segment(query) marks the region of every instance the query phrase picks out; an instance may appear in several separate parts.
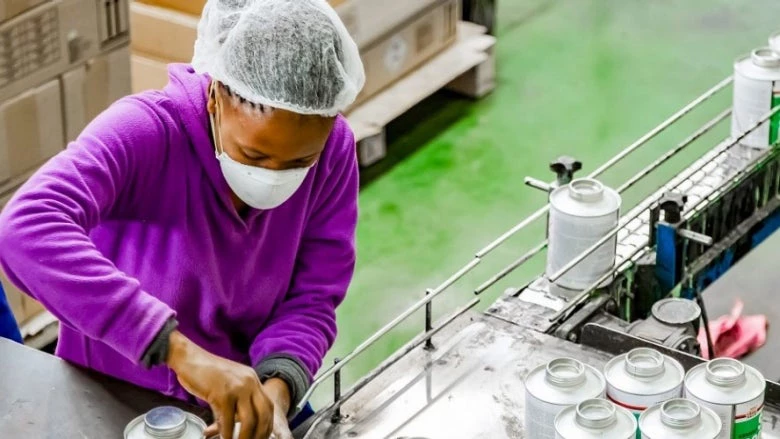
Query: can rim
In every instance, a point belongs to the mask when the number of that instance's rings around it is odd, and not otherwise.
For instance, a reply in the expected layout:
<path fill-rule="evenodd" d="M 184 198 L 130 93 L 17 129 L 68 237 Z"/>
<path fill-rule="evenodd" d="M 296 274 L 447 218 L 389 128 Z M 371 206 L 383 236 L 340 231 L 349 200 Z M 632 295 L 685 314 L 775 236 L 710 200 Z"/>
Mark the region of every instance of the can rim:
<path fill-rule="evenodd" d="M 775 68 L 780 67 L 780 53 L 776 52 L 770 47 L 762 47 L 753 50 L 750 55 L 752 62 L 756 65 L 760 67 L 771 68 Z"/>

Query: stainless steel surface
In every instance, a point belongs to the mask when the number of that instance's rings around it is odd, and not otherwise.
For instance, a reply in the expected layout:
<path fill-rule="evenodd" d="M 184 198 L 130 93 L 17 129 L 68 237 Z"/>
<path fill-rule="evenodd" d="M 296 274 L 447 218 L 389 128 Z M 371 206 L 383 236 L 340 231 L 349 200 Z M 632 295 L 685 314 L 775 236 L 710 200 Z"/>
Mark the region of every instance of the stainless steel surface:
<path fill-rule="evenodd" d="M 330 424 L 328 411 L 320 414 L 322 422 L 308 434 L 308 438 L 412 438 L 513 439 L 525 437 L 523 413 L 525 408 L 523 379 L 532 368 L 558 357 L 569 356 L 601 369 L 612 355 L 584 346 L 575 344 L 490 317 L 473 313 L 459 319 L 460 324 L 443 329 L 440 338 L 447 341 L 434 351 L 414 350 L 369 383 L 342 406 L 346 419 L 340 424 Z M 764 422 L 765 439 L 780 438 L 780 412 L 768 405 Z M 611 342 L 610 346 L 619 350 L 621 345 Z"/>

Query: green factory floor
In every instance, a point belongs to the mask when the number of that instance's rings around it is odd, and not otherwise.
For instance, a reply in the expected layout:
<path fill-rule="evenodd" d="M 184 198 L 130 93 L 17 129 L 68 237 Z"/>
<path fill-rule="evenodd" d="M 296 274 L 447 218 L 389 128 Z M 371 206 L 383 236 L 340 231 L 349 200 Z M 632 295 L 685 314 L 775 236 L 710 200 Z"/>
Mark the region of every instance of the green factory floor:
<path fill-rule="evenodd" d="M 498 0 L 498 87 L 492 95 L 475 103 L 447 93 L 435 96 L 393 127 L 388 159 L 365 172 L 358 232 L 358 265 L 349 295 L 338 314 L 340 334 L 328 360 L 344 355 L 387 322 L 473 258 L 475 252 L 545 203 L 545 196 L 523 185 L 525 175 L 550 180 L 549 161 L 565 153 L 584 161 L 583 176 L 732 72 L 732 60 L 758 46 L 766 45 L 768 34 L 780 28 L 780 2 L 776 0 Z M 544 238 L 544 220 L 517 235 L 436 301 L 435 312 L 439 317 L 472 299 L 474 287 Z M 676 128 L 670 129 L 604 176 L 605 184 L 618 185 L 730 104 L 730 88 Z M 345 383 L 352 383 L 424 328 L 421 312 L 377 344 L 345 370 Z M 624 197 L 624 211 L 705 150 L 712 147 L 727 134 L 726 123 Z M 484 295 L 483 304 L 490 304 L 507 286 L 523 284 L 544 269 L 543 253 Z M 317 403 L 324 403 L 330 395 L 319 393 Z"/>

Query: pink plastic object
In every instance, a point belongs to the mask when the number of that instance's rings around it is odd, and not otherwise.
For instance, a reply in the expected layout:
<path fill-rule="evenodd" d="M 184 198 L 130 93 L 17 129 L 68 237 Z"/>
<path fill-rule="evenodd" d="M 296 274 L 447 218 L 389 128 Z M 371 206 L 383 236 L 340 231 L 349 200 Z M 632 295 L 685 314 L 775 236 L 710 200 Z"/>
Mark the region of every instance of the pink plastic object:
<path fill-rule="evenodd" d="M 766 341 L 768 323 L 765 315 L 742 316 L 744 305 L 742 301 L 737 299 L 729 315 L 719 317 L 709 325 L 716 357 L 740 358 L 761 347 Z M 702 348 L 704 358 L 709 360 L 707 345 L 706 334 L 703 327 L 699 331 L 698 340 Z"/>

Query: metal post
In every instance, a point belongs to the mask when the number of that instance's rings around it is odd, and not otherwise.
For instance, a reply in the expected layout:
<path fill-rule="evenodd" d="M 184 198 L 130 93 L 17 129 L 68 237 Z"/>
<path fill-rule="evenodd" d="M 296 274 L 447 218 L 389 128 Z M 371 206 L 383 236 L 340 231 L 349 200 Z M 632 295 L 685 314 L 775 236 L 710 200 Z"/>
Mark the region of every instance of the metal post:
<path fill-rule="evenodd" d="M 433 329 L 432 322 L 432 302 L 428 302 L 426 305 L 425 314 L 425 333 L 429 333 Z M 427 338 L 424 349 L 429 350 L 434 350 L 435 348 L 431 338 Z M 431 291 L 429 288 L 426 292 L 426 296 L 430 295 Z"/>
<path fill-rule="evenodd" d="M 341 398 L 341 370 L 337 369 L 334 375 L 334 403 L 338 403 Z M 341 405 L 337 404 L 336 408 L 333 414 L 331 419 L 332 423 L 336 424 L 340 422 L 342 418 L 341 411 Z M 340 358 L 334 358 L 334 366 L 340 362 Z"/>

